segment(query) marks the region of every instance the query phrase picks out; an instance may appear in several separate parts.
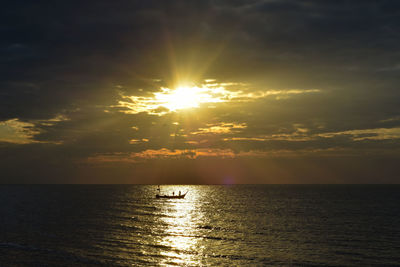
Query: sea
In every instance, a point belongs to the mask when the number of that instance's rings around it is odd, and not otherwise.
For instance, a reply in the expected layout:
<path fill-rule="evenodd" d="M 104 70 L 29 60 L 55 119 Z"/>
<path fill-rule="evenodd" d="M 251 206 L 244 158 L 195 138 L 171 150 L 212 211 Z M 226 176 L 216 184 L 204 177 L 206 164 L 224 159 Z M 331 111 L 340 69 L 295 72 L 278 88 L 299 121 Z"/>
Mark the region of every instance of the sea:
<path fill-rule="evenodd" d="M 161 185 L 161 194 L 177 194 L 189 191 L 184 199 L 156 199 L 157 185 L 0 185 L 0 266 L 400 266 L 400 185 Z"/>

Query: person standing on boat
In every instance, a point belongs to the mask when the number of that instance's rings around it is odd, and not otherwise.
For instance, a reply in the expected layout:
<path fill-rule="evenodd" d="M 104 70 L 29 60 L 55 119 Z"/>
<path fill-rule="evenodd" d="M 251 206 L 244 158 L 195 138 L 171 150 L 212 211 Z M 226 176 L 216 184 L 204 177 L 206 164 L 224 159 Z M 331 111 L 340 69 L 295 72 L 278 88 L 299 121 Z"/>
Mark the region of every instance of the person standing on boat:
<path fill-rule="evenodd" d="M 179 197 L 181 195 L 181 191 L 179 191 Z"/>
<path fill-rule="evenodd" d="M 174 190 L 173 192 L 173 197 L 174 195 Z"/>

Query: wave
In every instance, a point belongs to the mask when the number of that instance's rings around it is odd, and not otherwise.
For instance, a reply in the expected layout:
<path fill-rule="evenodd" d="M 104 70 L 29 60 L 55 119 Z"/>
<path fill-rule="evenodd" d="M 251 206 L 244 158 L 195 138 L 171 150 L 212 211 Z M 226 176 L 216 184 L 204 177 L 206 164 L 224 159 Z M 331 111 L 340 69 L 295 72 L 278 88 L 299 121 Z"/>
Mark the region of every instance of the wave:
<path fill-rule="evenodd" d="M 4 243 L 0 243 L 0 248 L 7 249 L 22 250 L 20 251 L 40 253 L 38 258 L 36 255 L 35 259 L 28 260 L 34 265 L 44 265 L 48 258 L 59 258 L 65 261 L 77 263 L 88 264 L 93 264 L 98 265 L 103 264 L 102 262 L 76 254 L 61 250 L 55 250 L 53 249 L 36 247 L 31 245 L 14 243 L 10 242 L 6 242 Z M 16 258 L 14 264 L 18 263 L 18 258 Z"/>

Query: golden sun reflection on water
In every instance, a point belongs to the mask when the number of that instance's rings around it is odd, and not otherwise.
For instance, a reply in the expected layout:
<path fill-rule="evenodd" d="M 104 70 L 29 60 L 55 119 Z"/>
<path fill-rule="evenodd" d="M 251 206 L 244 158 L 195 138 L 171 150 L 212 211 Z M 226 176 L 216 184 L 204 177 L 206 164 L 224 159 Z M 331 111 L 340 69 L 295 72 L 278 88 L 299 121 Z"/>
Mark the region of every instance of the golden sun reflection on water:
<path fill-rule="evenodd" d="M 203 215 L 198 207 L 199 199 L 199 195 L 196 189 L 192 188 L 188 193 L 184 199 L 175 199 L 159 200 L 163 202 L 163 212 L 166 216 L 161 218 L 162 222 L 165 223 L 164 236 L 162 236 L 158 243 L 163 246 L 170 247 L 170 250 L 160 252 L 160 254 L 166 258 L 161 263 L 161 265 L 168 265 L 172 264 L 193 266 L 194 265 L 199 265 L 200 263 L 198 258 L 201 253 L 202 248 L 197 243 L 199 239 L 196 235 L 196 229 L 198 222 L 202 220 Z M 186 190 L 177 189 L 184 193 Z"/>

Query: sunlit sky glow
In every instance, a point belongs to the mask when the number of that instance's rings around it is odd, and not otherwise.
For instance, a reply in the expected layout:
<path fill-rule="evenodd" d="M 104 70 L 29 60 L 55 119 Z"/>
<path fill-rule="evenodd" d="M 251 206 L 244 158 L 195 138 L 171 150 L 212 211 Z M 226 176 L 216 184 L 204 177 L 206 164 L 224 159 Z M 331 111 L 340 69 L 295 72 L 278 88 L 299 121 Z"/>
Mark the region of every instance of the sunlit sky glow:
<path fill-rule="evenodd" d="M 399 35 L 400 19 L 396 13 L 400 6 L 397 1 L 346 1 L 346 4 L 314 0 L 240 1 L 130 1 L 118 3 L 101 0 L 85 3 L 70 1 L 52 6 L 41 3 L 6 3 L 0 14 L 5 29 L 0 46 L 0 168 L 2 181 L 8 183 L 224 183 L 226 176 L 237 183 L 399 183 L 398 164 L 400 157 Z"/>
<path fill-rule="evenodd" d="M 197 108 L 201 106 L 212 107 L 216 105 L 212 103 L 235 102 L 244 102 L 253 101 L 257 99 L 274 96 L 277 99 L 287 98 L 291 95 L 295 94 L 314 93 L 320 92 L 320 89 L 308 89 L 304 90 L 298 89 L 270 90 L 259 90 L 249 89 L 248 84 L 238 83 L 206 83 L 199 86 L 179 86 L 174 89 L 160 87 L 160 91 L 152 93 L 148 96 L 126 96 L 121 93 L 121 97 L 129 101 L 120 100 L 118 105 L 113 105 L 110 107 L 125 107 L 129 109 L 126 113 L 134 114 L 142 112 L 153 114 L 163 115 L 166 113 L 189 108 Z M 231 90 L 226 90 L 227 86 Z M 206 82 L 211 80 L 204 80 Z"/>
<path fill-rule="evenodd" d="M 125 101 L 119 101 L 120 106 L 127 107 L 131 110 L 130 113 L 135 113 L 146 112 L 152 114 L 164 114 L 168 111 L 175 111 L 190 108 L 196 108 L 203 104 L 206 104 L 223 102 L 232 97 L 233 93 L 226 91 L 224 87 L 207 86 L 207 84 L 200 86 L 179 86 L 175 89 L 161 88 L 160 92 L 156 92 L 147 97 L 143 96 L 123 96 L 124 99 L 130 100 L 129 102 Z M 167 111 L 161 109 L 166 107 Z"/>

